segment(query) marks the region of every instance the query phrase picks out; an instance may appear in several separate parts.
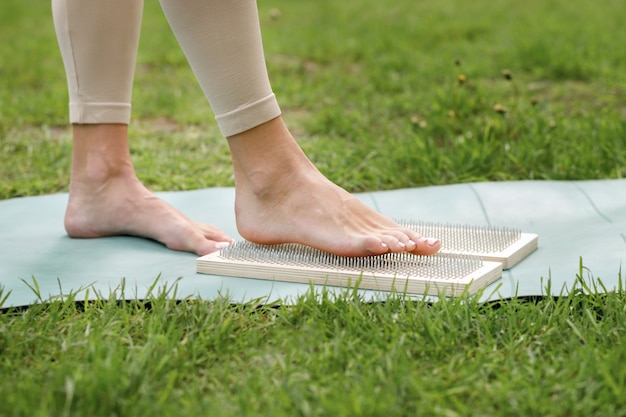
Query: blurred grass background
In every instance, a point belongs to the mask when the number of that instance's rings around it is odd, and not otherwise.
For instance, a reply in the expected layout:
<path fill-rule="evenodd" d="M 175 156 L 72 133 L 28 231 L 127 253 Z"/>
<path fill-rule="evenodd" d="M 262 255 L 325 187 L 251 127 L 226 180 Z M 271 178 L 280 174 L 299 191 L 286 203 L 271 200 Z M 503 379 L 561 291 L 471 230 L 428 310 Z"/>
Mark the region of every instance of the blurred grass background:
<path fill-rule="evenodd" d="M 437 2 L 399 0 L 392 3 L 369 1 L 259 1 L 268 67 L 273 85 L 289 125 L 312 160 L 330 178 L 351 191 L 398 188 L 475 181 L 539 179 L 575 179 L 622 178 L 626 173 L 626 72 L 626 49 L 619 34 L 626 17 L 626 10 L 618 0 L 603 1 L 601 5 L 588 1 L 478 1 L 444 0 Z M 50 3 L 42 0 L 4 0 L 0 6 L 0 165 L 0 198 L 66 191 L 69 179 L 70 137 L 67 125 L 67 97 L 64 73 L 50 16 Z M 133 98 L 132 150 L 139 177 L 154 190 L 176 190 L 233 185 L 228 150 L 215 125 L 212 114 L 155 0 L 146 2 Z"/>

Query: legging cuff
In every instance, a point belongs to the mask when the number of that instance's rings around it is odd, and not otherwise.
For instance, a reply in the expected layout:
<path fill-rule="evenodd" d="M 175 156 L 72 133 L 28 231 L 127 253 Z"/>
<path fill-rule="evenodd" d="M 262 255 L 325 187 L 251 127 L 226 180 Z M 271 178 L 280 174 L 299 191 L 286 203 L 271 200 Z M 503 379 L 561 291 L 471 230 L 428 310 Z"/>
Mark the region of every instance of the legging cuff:
<path fill-rule="evenodd" d="M 271 120 L 281 115 L 281 111 L 275 96 L 272 92 L 271 94 L 255 102 L 244 105 L 234 110 L 216 116 L 217 122 L 222 134 L 227 137 L 246 131 Z"/>
<path fill-rule="evenodd" d="M 106 123 L 125 124 L 129 124 L 131 115 L 131 105 L 123 103 L 105 103 L 70 103 L 69 108 L 70 123 L 75 124 L 101 124 Z"/>

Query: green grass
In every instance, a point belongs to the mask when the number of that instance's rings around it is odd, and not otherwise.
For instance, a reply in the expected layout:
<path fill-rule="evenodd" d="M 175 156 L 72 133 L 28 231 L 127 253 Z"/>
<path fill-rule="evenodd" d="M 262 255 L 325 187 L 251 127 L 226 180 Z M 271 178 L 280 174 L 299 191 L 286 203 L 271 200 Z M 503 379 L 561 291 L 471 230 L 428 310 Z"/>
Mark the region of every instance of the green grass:
<path fill-rule="evenodd" d="M 305 295 L 286 308 L 231 305 L 228 299 L 169 302 L 165 291 L 157 291 L 146 301 L 119 302 L 105 294 L 93 303 L 76 303 L 73 297 L 0 314 L 0 416 L 274 415 L 279 416 L 513 415 L 596 416 L 626 415 L 625 291 L 584 286 L 582 265 L 578 290 L 565 297 L 531 302 L 515 299 L 497 306 L 480 304 L 476 299 L 443 300 L 431 305 L 392 293 L 384 303 L 365 303 L 356 293 Z M 287 120 L 307 154 L 324 173 L 350 191 L 357 191 L 491 180 L 623 178 L 626 173 L 626 50 L 621 36 L 626 10 L 618 0 L 596 3 L 579 0 L 478 1 L 315 1 L 259 0 L 269 71 Z M 71 142 L 67 122 L 65 79 L 51 21 L 49 1 L 37 0 L 2 0 L 0 10 L 0 199 L 68 190 Z M 155 1 L 147 1 L 136 77 L 131 147 L 138 174 L 153 190 L 170 190 L 233 185 L 229 156 L 209 109 Z"/>
<path fill-rule="evenodd" d="M 256 302 L 233 306 L 225 296 L 209 303 L 199 300 L 171 301 L 172 290 L 155 290 L 149 301 L 119 302 L 113 297 L 80 304 L 75 297 L 0 314 L 0 388 L 3 394 L 0 415 L 22 416 L 77 415 L 106 416 L 392 416 L 458 416 L 475 415 L 530 416 L 625 416 L 626 356 L 626 293 L 622 289 L 602 295 L 581 277 L 577 287 L 566 297 L 482 304 L 472 297 L 429 304 L 392 293 L 384 302 L 367 303 L 353 291 L 336 295 L 323 291 L 302 295 L 289 307 L 258 306 Z"/>

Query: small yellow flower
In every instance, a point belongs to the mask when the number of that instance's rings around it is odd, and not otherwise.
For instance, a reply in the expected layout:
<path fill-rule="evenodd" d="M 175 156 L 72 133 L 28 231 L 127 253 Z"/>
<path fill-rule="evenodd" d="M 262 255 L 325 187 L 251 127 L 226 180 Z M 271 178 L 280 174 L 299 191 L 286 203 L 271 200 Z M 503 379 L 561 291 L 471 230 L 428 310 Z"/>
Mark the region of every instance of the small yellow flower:
<path fill-rule="evenodd" d="M 467 78 L 464 74 L 461 74 L 457 76 L 457 79 L 458 83 L 462 85 L 463 84 L 466 82 Z"/>
<path fill-rule="evenodd" d="M 428 124 L 427 123 L 425 120 L 421 120 L 419 116 L 415 115 L 414 115 L 412 116 L 411 116 L 410 120 L 412 124 L 417 125 L 421 128 L 426 128 Z"/>
<path fill-rule="evenodd" d="M 272 8 L 269 12 L 270 18 L 272 20 L 277 20 L 281 17 L 281 13 L 280 9 L 276 8 Z"/>
<path fill-rule="evenodd" d="M 493 106 L 493 110 L 500 114 L 504 114 L 508 111 L 500 104 L 496 104 Z"/>

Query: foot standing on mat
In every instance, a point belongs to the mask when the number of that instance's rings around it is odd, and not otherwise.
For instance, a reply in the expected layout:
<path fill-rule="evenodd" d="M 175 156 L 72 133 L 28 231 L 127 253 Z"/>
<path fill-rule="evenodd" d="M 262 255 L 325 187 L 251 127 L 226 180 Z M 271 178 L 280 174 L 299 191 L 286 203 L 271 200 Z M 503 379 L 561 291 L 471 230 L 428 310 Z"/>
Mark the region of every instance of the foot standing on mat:
<path fill-rule="evenodd" d="M 439 240 L 424 238 L 371 209 L 323 176 L 306 157 L 283 122 L 280 110 L 270 85 L 263 52 L 257 8 L 255 0 L 161 0 L 161 6 L 215 114 L 219 126 L 231 149 L 236 188 L 235 213 L 240 235 L 253 242 L 268 244 L 291 242 L 300 243 L 340 255 L 361 256 L 391 252 L 408 252 L 427 255 L 439 251 Z M 133 169 L 128 146 L 131 94 L 143 5 L 143 0 L 52 0 L 54 21 L 68 82 L 70 101 L 70 121 L 73 125 L 73 156 L 69 199 L 64 225 L 70 236 L 86 238 L 117 235 L 132 235 L 154 239 L 175 250 L 206 254 L 229 244 L 233 240 L 214 226 L 197 223 L 155 196 L 140 183 Z"/>

